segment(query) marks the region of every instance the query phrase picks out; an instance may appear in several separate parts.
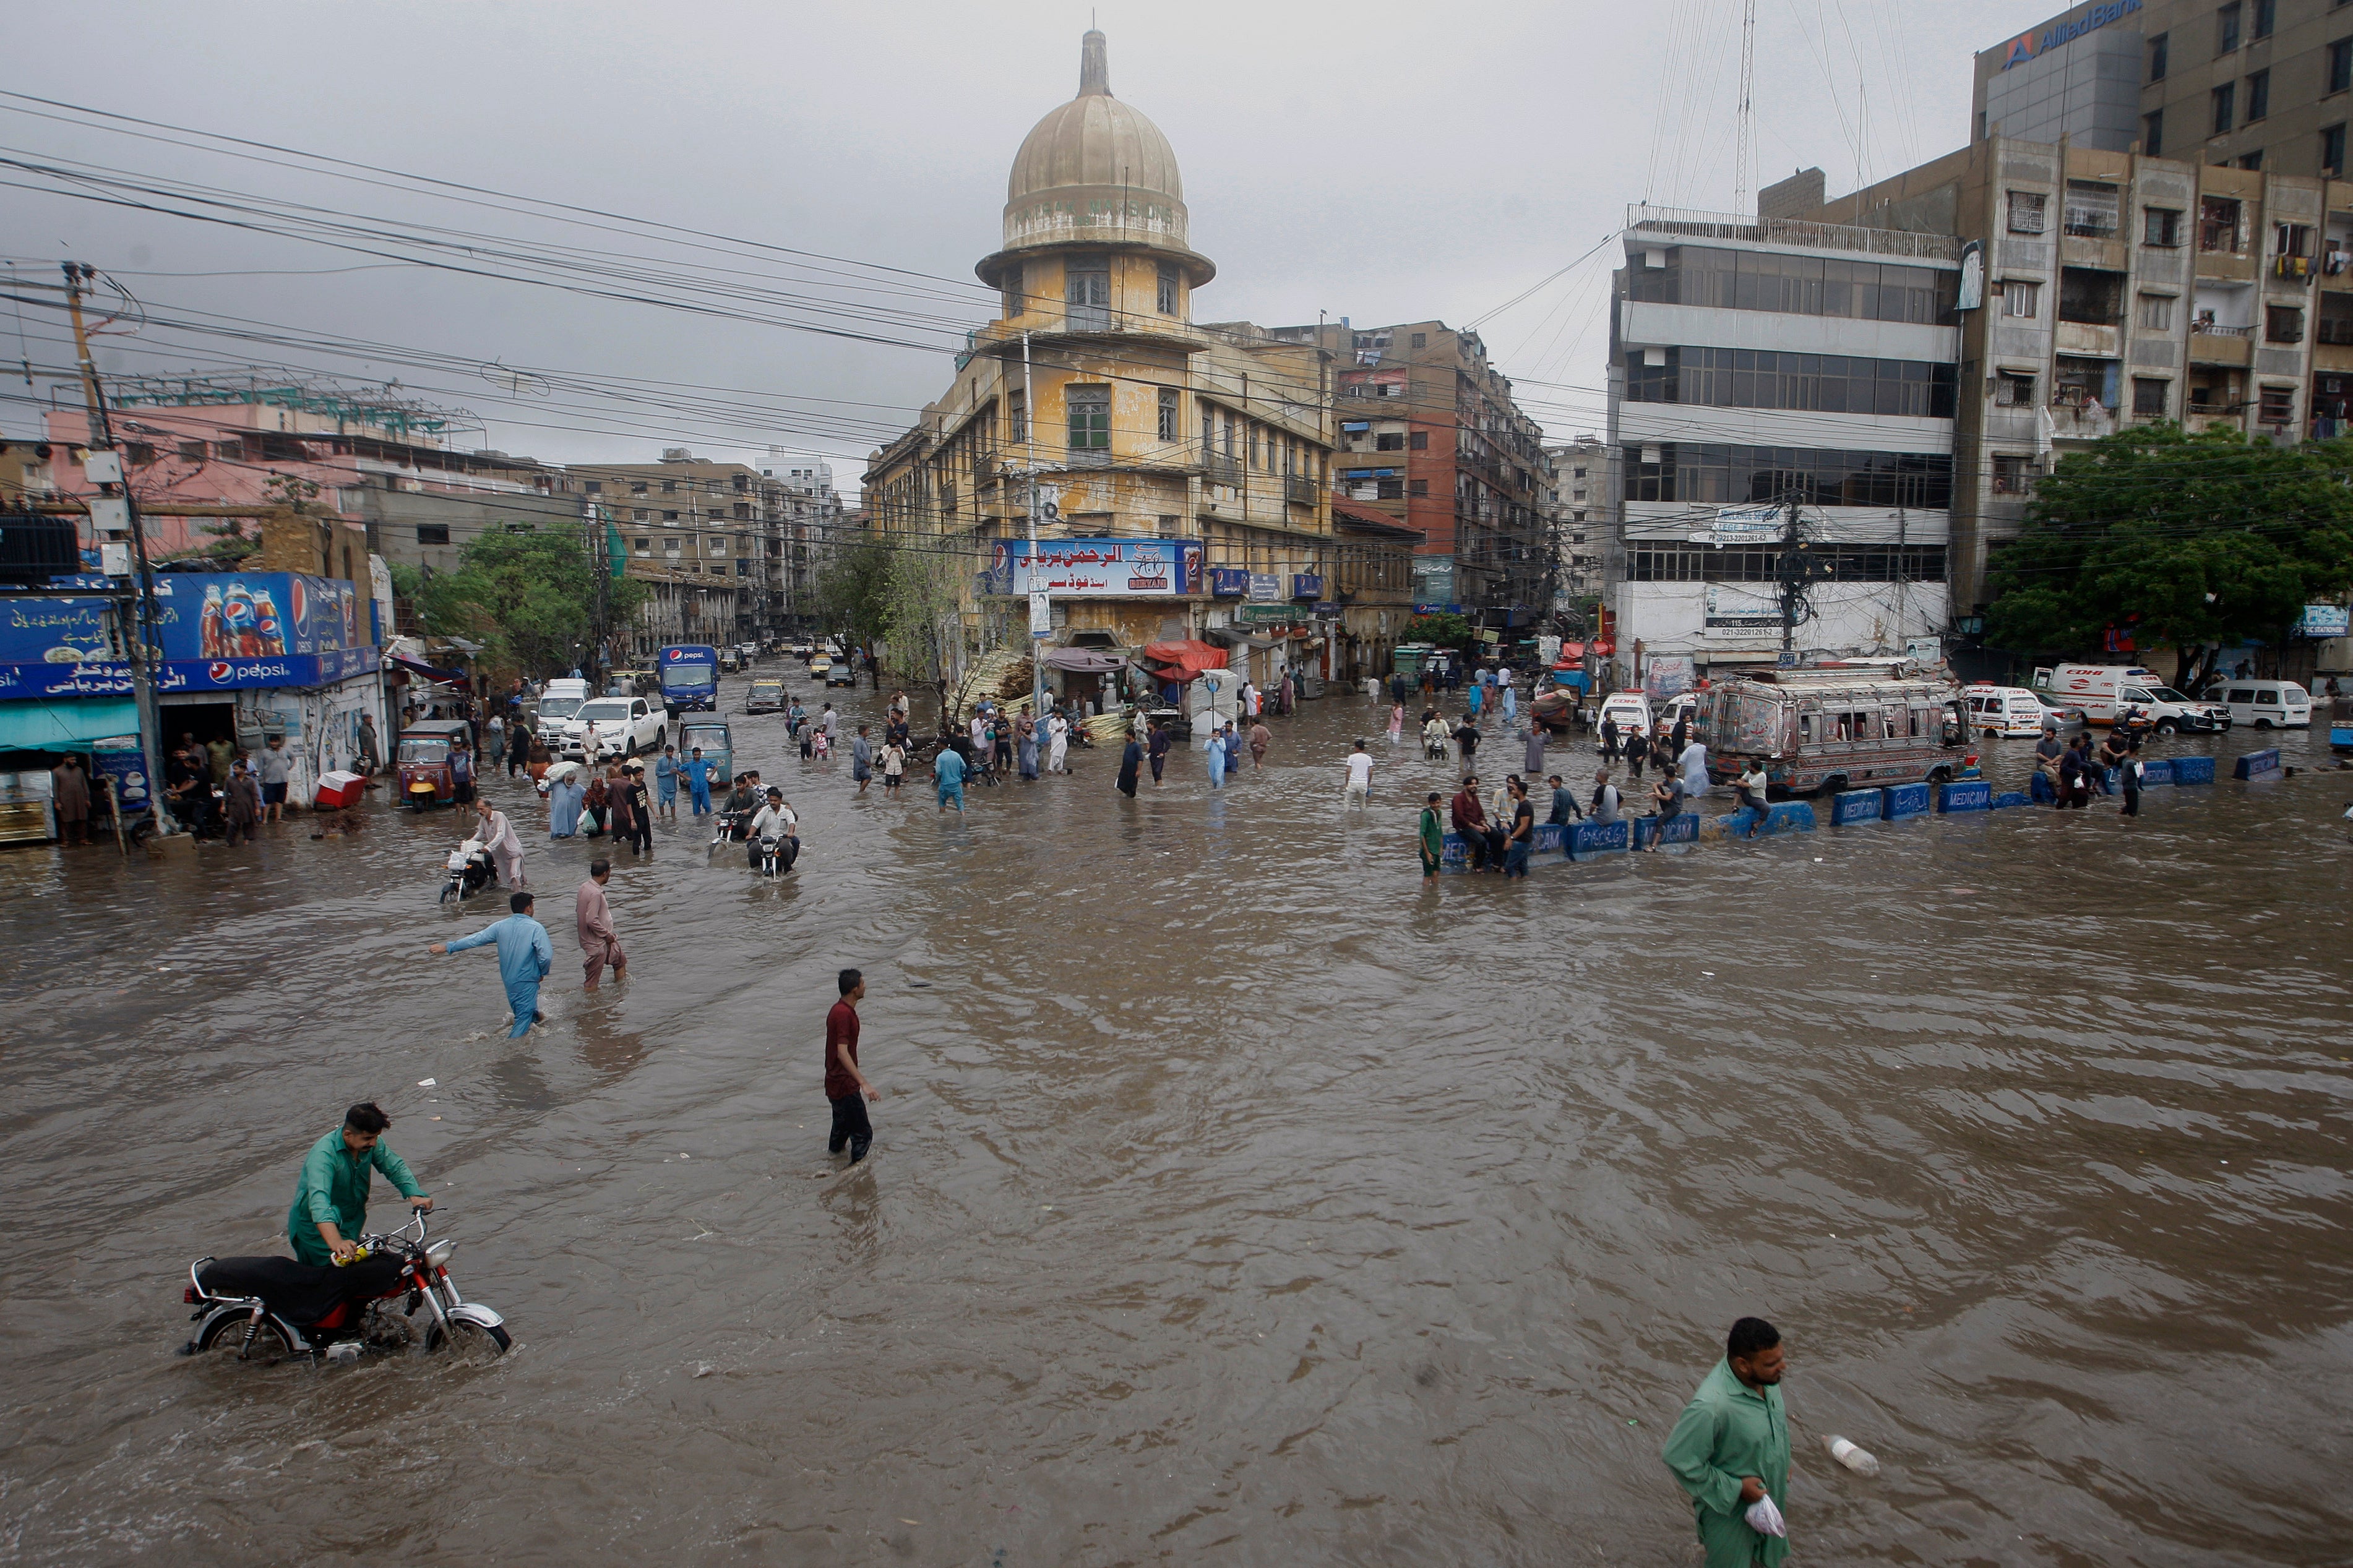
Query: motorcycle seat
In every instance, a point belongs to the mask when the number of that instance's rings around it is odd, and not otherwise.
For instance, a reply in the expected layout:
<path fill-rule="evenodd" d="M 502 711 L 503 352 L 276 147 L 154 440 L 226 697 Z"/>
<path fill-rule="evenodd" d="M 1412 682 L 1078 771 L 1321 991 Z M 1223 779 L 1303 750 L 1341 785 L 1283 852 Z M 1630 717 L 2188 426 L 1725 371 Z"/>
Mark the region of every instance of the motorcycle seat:
<path fill-rule="evenodd" d="M 379 1254 L 342 1268 L 312 1266 L 280 1255 L 216 1258 L 198 1271 L 197 1281 L 203 1290 L 213 1297 L 259 1298 L 269 1310 L 300 1326 L 318 1323 L 346 1300 L 370 1298 L 390 1292 L 401 1276 L 401 1259 Z"/>

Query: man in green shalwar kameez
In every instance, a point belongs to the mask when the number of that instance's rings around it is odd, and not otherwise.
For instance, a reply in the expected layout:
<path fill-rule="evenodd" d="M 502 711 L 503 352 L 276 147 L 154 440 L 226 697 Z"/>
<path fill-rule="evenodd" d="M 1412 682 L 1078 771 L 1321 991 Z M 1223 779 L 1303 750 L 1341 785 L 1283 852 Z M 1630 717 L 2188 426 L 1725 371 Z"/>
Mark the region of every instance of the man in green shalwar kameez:
<path fill-rule="evenodd" d="M 1746 1510 L 1767 1495 L 1786 1516 L 1790 1444 L 1779 1388 L 1786 1361 L 1778 1331 L 1764 1320 L 1744 1317 L 1732 1325 L 1725 1357 L 1706 1377 L 1683 1412 L 1662 1450 L 1662 1459 L 1692 1499 L 1706 1568 L 1778 1568 L 1788 1552 L 1787 1539 L 1759 1532 L 1746 1522 Z"/>

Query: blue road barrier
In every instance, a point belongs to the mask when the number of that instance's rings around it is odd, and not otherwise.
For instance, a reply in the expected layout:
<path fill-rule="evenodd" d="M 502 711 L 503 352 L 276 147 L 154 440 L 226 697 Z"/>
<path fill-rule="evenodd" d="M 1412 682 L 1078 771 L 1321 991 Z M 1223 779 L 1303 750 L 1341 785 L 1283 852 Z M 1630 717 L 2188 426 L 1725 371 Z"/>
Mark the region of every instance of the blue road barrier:
<path fill-rule="evenodd" d="M 2171 759 L 2171 783 L 2177 786 L 2213 784 L 2216 774 L 2216 760 L 2210 756 L 2179 756 Z"/>
<path fill-rule="evenodd" d="M 1567 825 L 1539 824 L 1535 826 L 1532 840 L 1532 855 L 1538 856 L 1547 855 L 1561 856 L 1567 853 L 1566 833 Z"/>
<path fill-rule="evenodd" d="M 1817 819 L 1813 806 L 1809 802 L 1787 802 L 1770 806 L 1759 829 L 1760 834 L 1769 835 L 1790 832 L 1811 832 L 1816 830 Z"/>
<path fill-rule="evenodd" d="M 1447 834 L 1441 837 L 1440 870 L 1464 871 L 1469 868 L 1469 843 L 1461 835 Z"/>
<path fill-rule="evenodd" d="M 1664 820 L 1663 826 L 1656 816 L 1630 819 L 1636 846 L 1693 844 L 1698 841 L 1700 817 L 1697 814 L 1687 812 Z"/>
<path fill-rule="evenodd" d="M 2280 753 L 2277 748 L 2242 755 L 2235 763 L 2233 776 L 2240 781 L 2265 778 L 2277 774 L 2281 772 Z"/>
<path fill-rule="evenodd" d="M 1879 821 L 1884 815 L 1884 791 L 1878 789 L 1860 789 L 1841 792 L 1834 796 L 1831 810 L 1831 821 L 1834 826 L 1863 821 Z"/>
<path fill-rule="evenodd" d="M 1630 842 L 1629 823 L 1622 820 L 1606 825 L 1588 822 L 1573 826 L 1567 834 L 1568 852 L 1571 858 L 1581 859 L 1607 853 L 1628 851 Z"/>
<path fill-rule="evenodd" d="M 2169 786 L 2175 783 L 2175 763 L 2173 759 L 2144 760 L 2142 766 L 2142 785 L 2144 789 L 2160 786 Z"/>
<path fill-rule="evenodd" d="M 1931 808 L 1932 785 L 1923 783 L 1887 786 L 1878 792 L 1883 797 L 1883 815 L 1886 820 L 1895 820 L 1917 815 L 1926 814 Z"/>
<path fill-rule="evenodd" d="M 1995 810 L 2024 806 L 2030 805 L 2030 797 L 2025 792 L 2003 792 L 1994 795 L 1990 803 L 1990 807 Z"/>
<path fill-rule="evenodd" d="M 1936 810 L 1941 814 L 1950 814 L 1986 811 L 1991 809 L 1992 793 L 1990 784 L 1981 779 L 1938 785 L 1936 789 Z"/>

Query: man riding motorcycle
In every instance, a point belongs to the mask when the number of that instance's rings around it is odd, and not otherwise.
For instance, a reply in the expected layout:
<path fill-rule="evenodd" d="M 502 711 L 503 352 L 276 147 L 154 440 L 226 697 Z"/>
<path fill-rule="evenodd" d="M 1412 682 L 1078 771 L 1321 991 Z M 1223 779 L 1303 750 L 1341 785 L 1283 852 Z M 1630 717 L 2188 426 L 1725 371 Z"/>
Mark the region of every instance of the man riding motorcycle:
<path fill-rule="evenodd" d="M 364 1229 L 372 1173 L 381 1171 L 415 1209 L 429 1211 L 434 1204 L 397 1154 L 380 1142 L 390 1118 L 371 1101 L 350 1106 L 343 1124 L 318 1140 L 307 1155 L 287 1223 L 287 1235 L 300 1261 L 321 1268 L 352 1257 Z"/>
<path fill-rule="evenodd" d="M 747 864 L 754 869 L 760 869 L 762 861 L 762 839 L 772 837 L 778 841 L 780 872 L 789 872 L 797 857 L 799 843 L 797 834 L 797 816 L 784 802 L 780 787 L 770 787 L 766 793 L 766 805 L 750 820 L 747 837 Z"/>
<path fill-rule="evenodd" d="M 739 773 L 734 787 L 723 804 L 723 809 L 728 816 L 730 836 L 739 841 L 745 838 L 752 816 L 761 806 L 757 772 Z"/>

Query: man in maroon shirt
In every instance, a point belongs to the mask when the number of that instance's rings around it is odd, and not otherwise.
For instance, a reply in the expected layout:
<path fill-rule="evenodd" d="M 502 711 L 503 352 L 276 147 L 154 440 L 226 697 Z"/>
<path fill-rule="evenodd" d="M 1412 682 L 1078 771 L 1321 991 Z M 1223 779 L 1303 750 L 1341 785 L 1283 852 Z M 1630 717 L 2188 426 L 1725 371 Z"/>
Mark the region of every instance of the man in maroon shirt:
<path fill-rule="evenodd" d="M 824 1089 L 832 1108 L 832 1122 L 828 1152 L 839 1154 L 847 1142 L 852 1165 L 865 1158 L 873 1135 L 863 1101 L 879 1099 L 879 1093 L 863 1076 L 858 1062 L 860 1020 L 855 1005 L 866 994 L 861 973 L 853 967 L 841 970 L 837 979 L 840 996 L 827 1016 Z"/>

